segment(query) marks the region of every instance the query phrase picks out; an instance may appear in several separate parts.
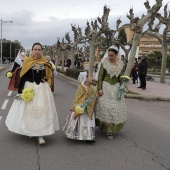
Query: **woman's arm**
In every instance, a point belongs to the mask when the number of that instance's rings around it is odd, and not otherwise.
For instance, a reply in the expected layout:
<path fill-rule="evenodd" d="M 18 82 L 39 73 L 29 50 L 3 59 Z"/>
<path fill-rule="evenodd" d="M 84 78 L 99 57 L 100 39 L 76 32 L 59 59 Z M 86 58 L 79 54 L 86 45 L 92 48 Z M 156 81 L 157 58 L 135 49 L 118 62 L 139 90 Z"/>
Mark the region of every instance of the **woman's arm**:
<path fill-rule="evenodd" d="M 97 90 L 102 90 L 102 86 L 104 78 L 104 70 L 102 62 L 100 68 L 99 72 L 97 86 Z"/>
<path fill-rule="evenodd" d="M 18 89 L 18 93 L 21 94 L 23 89 L 24 89 L 25 83 L 27 79 L 27 73 L 25 73 L 20 79 L 20 81 Z"/>
<path fill-rule="evenodd" d="M 11 71 L 13 73 L 17 67 L 20 67 L 20 65 L 15 62 L 14 63 L 13 67 Z"/>

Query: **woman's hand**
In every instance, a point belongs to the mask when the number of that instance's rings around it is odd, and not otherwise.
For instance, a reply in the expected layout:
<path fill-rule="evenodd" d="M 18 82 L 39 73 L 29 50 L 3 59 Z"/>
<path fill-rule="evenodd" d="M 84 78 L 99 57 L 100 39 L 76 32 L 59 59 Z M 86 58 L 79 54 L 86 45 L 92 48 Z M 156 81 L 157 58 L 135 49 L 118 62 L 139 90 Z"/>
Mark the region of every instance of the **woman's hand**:
<path fill-rule="evenodd" d="M 99 96 L 102 96 L 103 94 L 103 90 L 99 90 L 98 93 Z"/>

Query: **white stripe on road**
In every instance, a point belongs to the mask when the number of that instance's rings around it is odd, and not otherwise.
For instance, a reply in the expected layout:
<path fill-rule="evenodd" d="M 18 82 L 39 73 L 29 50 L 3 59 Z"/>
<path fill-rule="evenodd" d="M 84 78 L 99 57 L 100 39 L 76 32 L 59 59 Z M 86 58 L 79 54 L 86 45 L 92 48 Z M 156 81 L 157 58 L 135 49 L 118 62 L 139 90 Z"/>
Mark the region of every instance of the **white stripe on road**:
<path fill-rule="evenodd" d="M 2 116 L 0 116 L 0 121 L 1 123 Z"/>
<path fill-rule="evenodd" d="M 13 91 L 9 91 L 7 96 L 11 96 L 12 92 Z"/>
<path fill-rule="evenodd" d="M 5 109 L 9 100 L 10 99 L 5 99 L 5 100 L 1 108 L 1 109 Z"/>

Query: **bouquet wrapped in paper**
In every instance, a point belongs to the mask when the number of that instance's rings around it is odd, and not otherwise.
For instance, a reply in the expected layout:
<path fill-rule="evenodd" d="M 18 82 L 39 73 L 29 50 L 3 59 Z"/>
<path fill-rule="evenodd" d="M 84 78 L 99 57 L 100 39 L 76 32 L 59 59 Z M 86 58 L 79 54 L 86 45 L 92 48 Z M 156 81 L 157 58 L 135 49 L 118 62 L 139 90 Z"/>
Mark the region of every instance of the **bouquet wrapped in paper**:
<path fill-rule="evenodd" d="M 77 104 L 75 107 L 74 112 L 75 110 L 74 114 L 74 118 L 76 118 L 78 115 L 83 114 L 86 107 L 88 103 L 92 101 L 94 98 L 93 94 L 92 96 L 91 96 L 83 102 L 85 103 L 83 104 Z"/>
<path fill-rule="evenodd" d="M 126 84 L 127 86 L 127 82 L 131 79 L 130 78 L 129 76 L 121 76 L 120 79 L 120 85 L 118 99 L 121 99 L 123 96 L 124 98 L 124 96 L 128 90 Z"/>

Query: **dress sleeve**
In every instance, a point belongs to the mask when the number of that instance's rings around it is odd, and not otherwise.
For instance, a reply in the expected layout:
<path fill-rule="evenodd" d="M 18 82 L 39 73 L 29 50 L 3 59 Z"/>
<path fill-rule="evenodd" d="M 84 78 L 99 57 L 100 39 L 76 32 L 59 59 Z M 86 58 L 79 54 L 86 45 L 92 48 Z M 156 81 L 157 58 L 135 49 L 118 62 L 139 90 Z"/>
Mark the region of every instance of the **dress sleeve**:
<path fill-rule="evenodd" d="M 97 90 L 101 90 L 102 89 L 103 79 L 104 81 L 104 76 L 105 70 L 104 72 L 103 64 L 101 64 L 98 77 Z"/>
<path fill-rule="evenodd" d="M 21 94 L 23 89 L 24 89 L 25 83 L 27 79 L 27 73 L 25 73 L 20 79 L 20 81 L 18 89 L 18 93 Z"/>
<path fill-rule="evenodd" d="M 17 67 L 21 66 L 15 62 L 14 63 L 13 67 L 11 71 L 13 73 Z"/>

